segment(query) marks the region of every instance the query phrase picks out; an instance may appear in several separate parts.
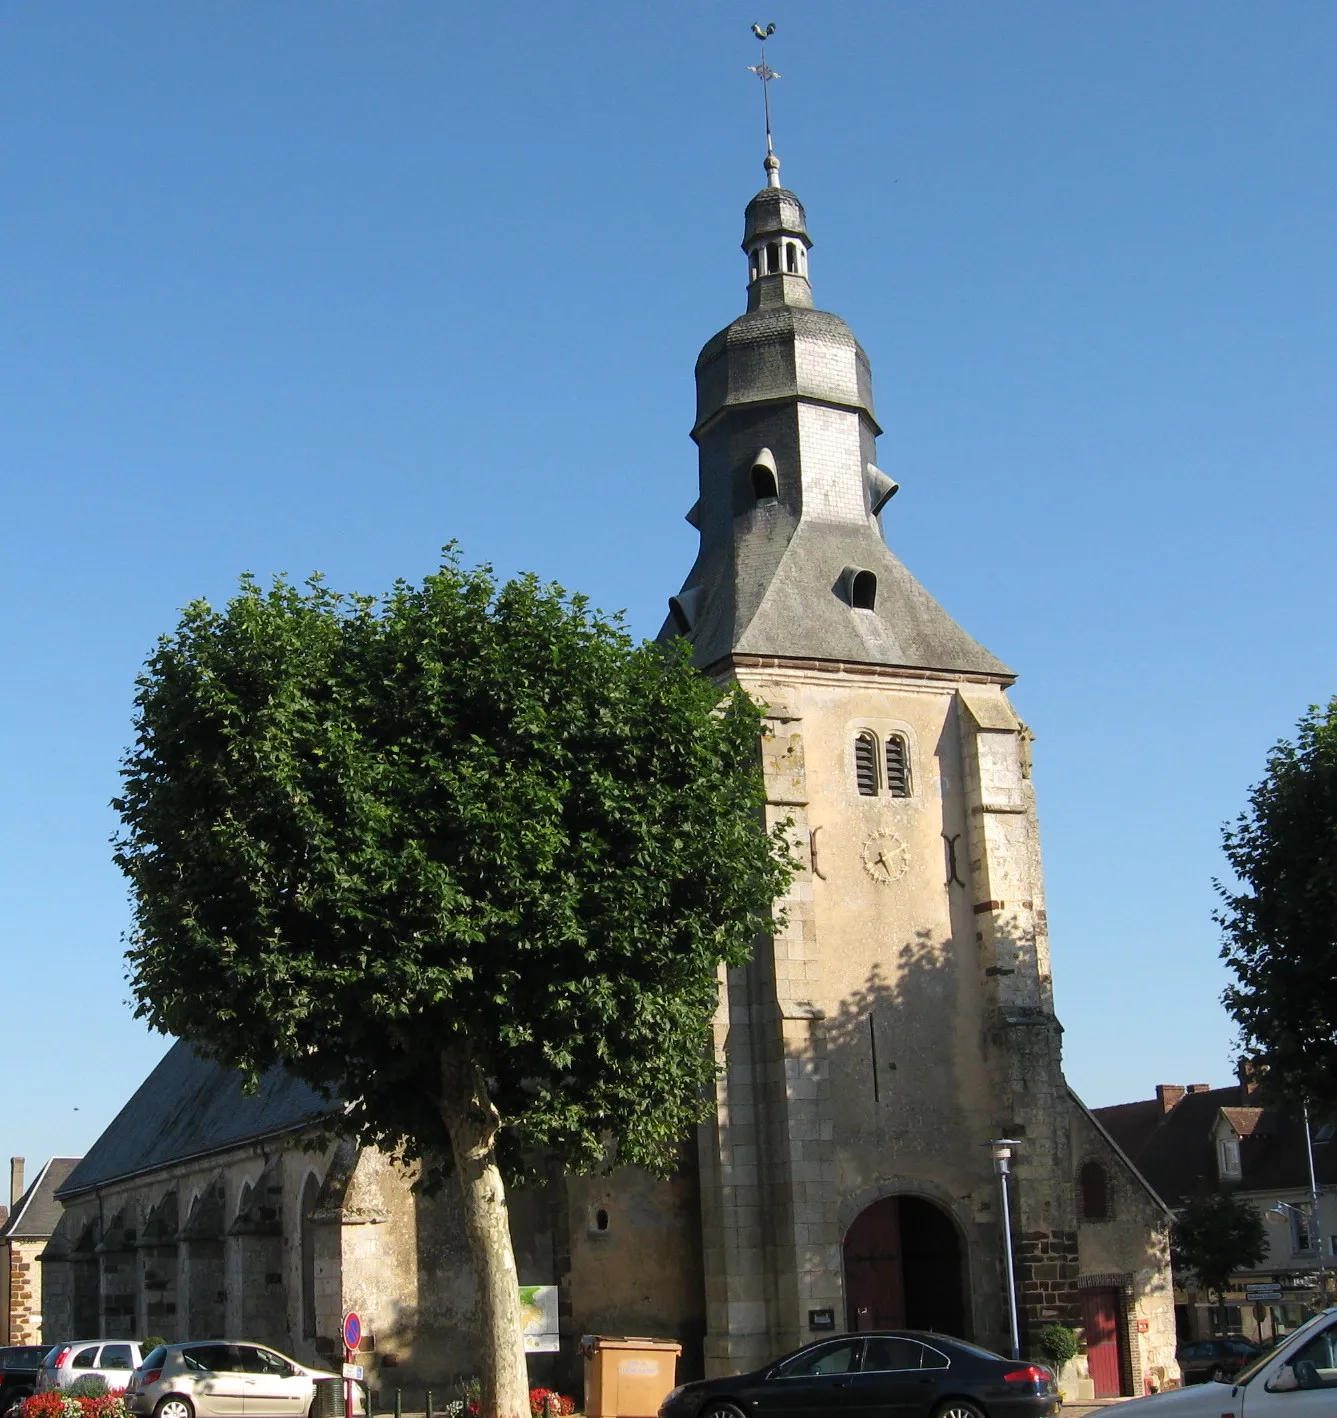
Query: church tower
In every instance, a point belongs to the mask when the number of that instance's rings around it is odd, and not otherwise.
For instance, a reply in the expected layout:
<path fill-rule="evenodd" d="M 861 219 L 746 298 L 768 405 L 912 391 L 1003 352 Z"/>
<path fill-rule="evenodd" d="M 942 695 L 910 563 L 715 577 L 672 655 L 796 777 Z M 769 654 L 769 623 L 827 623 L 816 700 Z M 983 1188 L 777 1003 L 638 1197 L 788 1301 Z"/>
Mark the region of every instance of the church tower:
<path fill-rule="evenodd" d="M 1005 1352 L 1009 1336 L 1001 1207 L 989 1140 L 1015 1138 L 1012 1221 L 1023 1334 L 1052 1320 L 1080 1324 L 1076 1214 L 1069 1115 L 1052 994 L 1028 735 L 1005 696 L 1014 672 L 960 628 L 887 547 L 882 524 L 898 485 L 878 466 L 870 361 L 844 321 L 813 306 L 806 213 L 768 155 L 767 184 L 746 207 L 747 310 L 704 346 L 696 366 L 700 494 L 687 519 L 701 534 L 698 558 L 670 606 L 663 636 L 684 635 L 701 670 L 744 687 L 768 708 L 763 752 L 771 822 L 790 821 L 803 864 L 751 964 L 727 974 L 717 1021 L 718 1111 L 700 1138 L 707 1372 L 744 1370 L 832 1330 L 907 1326 L 964 1335 Z"/>

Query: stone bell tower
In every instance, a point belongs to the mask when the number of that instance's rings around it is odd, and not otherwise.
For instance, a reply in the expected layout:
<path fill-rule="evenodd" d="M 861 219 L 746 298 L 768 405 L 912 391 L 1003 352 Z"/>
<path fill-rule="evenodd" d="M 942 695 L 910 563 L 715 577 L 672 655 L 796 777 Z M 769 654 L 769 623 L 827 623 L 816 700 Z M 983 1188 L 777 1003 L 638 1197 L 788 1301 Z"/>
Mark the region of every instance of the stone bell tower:
<path fill-rule="evenodd" d="M 870 363 L 846 323 L 813 307 L 806 213 L 768 155 L 767 184 L 746 207 L 747 310 L 704 346 L 696 367 L 700 494 L 687 519 L 701 533 L 698 558 L 671 605 L 663 634 L 686 636 L 703 671 L 738 682 L 769 707 L 764 757 L 771 821 L 790 820 L 804 857 L 774 936 L 759 943 L 752 964 L 728 973 L 717 1022 L 718 1112 L 700 1139 L 708 1372 L 743 1369 L 834 1329 L 929 1327 L 1005 1349 L 1008 1330 L 1000 1207 L 987 1141 L 1015 1137 L 1013 1231 L 1024 1325 L 1076 1320 L 1077 1228 L 1059 1026 L 1053 1013 L 1040 855 L 1026 732 L 1005 697 L 1014 673 L 955 623 L 886 546 L 881 526 L 897 484 L 878 467 Z"/>

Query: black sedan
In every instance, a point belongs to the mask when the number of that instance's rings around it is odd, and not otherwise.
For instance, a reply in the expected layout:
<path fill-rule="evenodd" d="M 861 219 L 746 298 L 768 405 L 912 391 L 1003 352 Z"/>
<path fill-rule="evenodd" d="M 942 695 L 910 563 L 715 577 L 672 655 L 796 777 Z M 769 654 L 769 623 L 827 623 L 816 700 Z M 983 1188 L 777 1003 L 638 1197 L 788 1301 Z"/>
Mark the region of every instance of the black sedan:
<path fill-rule="evenodd" d="M 1210 1382 L 1218 1374 L 1228 1379 L 1263 1352 L 1258 1346 L 1246 1340 L 1237 1337 L 1194 1341 L 1180 1346 L 1176 1356 L 1181 1369 L 1184 1385 Z"/>
<path fill-rule="evenodd" d="M 34 1392 L 38 1371 L 48 1346 L 10 1346 L 0 1347 L 0 1414 L 6 1413 L 9 1409 Z"/>
<path fill-rule="evenodd" d="M 660 1408 L 660 1418 L 811 1418 L 1041 1418 L 1058 1412 L 1061 1402 L 1053 1375 L 1046 1367 L 1008 1359 L 965 1342 L 919 1331 L 857 1333 L 812 1344 L 752 1373 L 685 1384 L 671 1392 Z"/>

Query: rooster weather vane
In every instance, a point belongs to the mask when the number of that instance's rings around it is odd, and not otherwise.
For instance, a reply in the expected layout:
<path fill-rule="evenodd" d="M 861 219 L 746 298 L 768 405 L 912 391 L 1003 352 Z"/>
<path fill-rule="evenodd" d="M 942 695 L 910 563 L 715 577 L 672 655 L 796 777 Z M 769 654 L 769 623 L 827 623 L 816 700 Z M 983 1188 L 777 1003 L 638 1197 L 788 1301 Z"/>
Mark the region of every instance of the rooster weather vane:
<path fill-rule="evenodd" d="M 765 45 L 767 39 L 775 33 L 776 25 L 772 22 L 763 27 L 760 23 L 754 23 L 751 27 L 752 33 L 760 42 L 760 61 L 757 65 L 747 66 L 750 72 L 756 74 L 763 87 L 766 140 L 768 157 L 774 156 L 769 101 L 769 86 L 771 81 L 783 77 L 766 64 Z"/>

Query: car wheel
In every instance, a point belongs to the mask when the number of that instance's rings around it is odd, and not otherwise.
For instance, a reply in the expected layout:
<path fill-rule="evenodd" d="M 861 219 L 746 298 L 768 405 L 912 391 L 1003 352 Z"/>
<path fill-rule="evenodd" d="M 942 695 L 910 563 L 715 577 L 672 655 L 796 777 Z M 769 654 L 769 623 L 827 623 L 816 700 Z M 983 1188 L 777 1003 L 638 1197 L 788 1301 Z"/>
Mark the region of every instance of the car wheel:
<path fill-rule="evenodd" d="M 730 1402 L 717 1402 L 708 1405 L 700 1411 L 697 1418 L 745 1418 L 744 1412 Z"/>
<path fill-rule="evenodd" d="M 193 1406 L 189 1400 L 179 1395 L 169 1395 L 159 1401 L 154 1410 L 154 1418 L 195 1418 Z"/>
<path fill-rule="evenodd" d="M 934 1418 L 985 1418 L 983 1411 L 971 1401 L 959 1398 L 948 1400 L 935 1410 Z"/>

